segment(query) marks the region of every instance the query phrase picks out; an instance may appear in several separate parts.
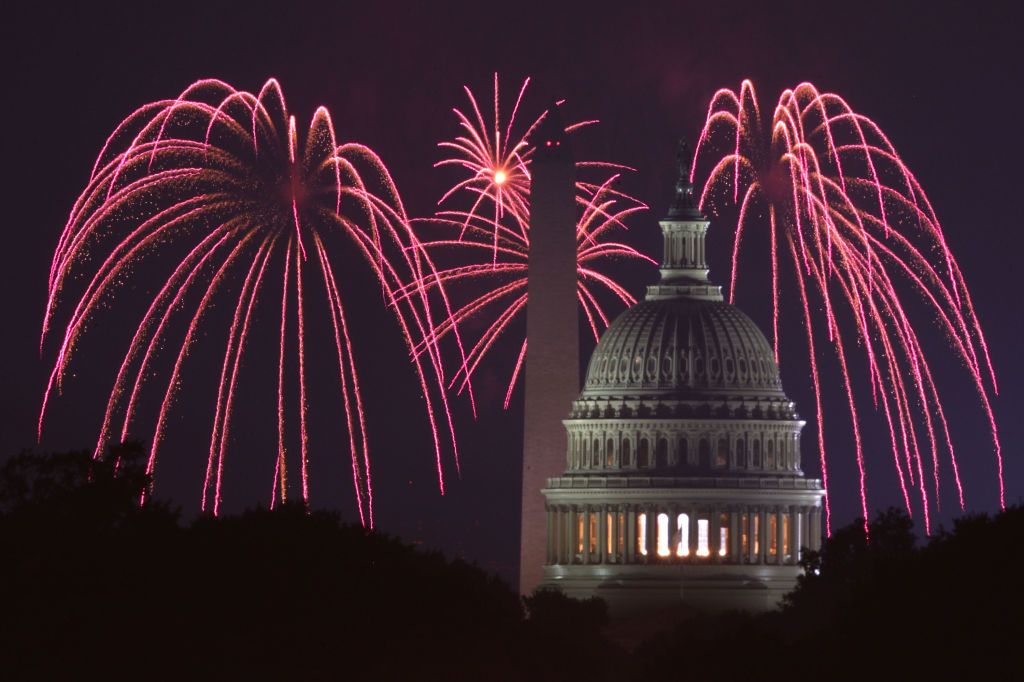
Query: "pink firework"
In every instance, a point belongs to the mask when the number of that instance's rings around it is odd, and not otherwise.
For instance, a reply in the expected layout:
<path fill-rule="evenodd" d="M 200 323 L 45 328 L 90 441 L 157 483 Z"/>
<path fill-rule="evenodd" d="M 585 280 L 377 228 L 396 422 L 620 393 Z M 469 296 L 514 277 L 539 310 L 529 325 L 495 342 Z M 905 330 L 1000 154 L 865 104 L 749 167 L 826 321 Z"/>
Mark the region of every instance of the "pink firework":
<path fill-rule="evenodd" d="M 865 520 L 868 515 L 866 470 L 851 368 L 853 347 L 862 349 L 875 408 L 885 417 L 893 460 L 906 507 L 911 512 L 911 495 L 919 496 L 926 528 L 930 533 L 930 508 L 939 503 L 941 458 L 946 456 L 962 509 L 964 492 L 946 416 L 929 362 L 907 310 L 911 292 L 914 306 L 927 306 L 968 370 L 989 423 L 999 478 L 1000 504 L 1005 507 L 1002 455 L 990 399 L 997 393 L 996 378 L 963 275 L 944 238 L 942 228 L 922 187 L 877 124 L 855 111 L 838 95 L 820 92 L 808 82 L 782 93 L 769 120 L 763 118 L 751 81 L 743 81 L 738 93 L 724 88 L 713 96 L 695 154 L 694 169 L 701 159 L 710 169 L 701 200 L 702 208 L 729 203 L 739 210 L 733 245 L 729 298 L 735 298 L 739 271 L 737 264 L 745 232 L 765 226 L 769 230 L 773 309 L 773 342 L 779 356 L 779 283 L 787 262 L 796 282 L 808 345 L 812 381 L 816 399 L 818 451 L 827 490 L 828 474 L 821 405 L 821 381 L 814 329 L 822 324 L 836 355 L 847 398 L 859 475 L 860 503 Z M 811 313 L 821 307 L 821 320 Z"/>
<path fill-rule="evenodd" d="M 77 344 L 98 306 L 117 301 L 117 290 L 136 268 L 165 264 L 170 273 L 148 305 L 121 361 L 103 416 L 94 456 L 101 457 L 109 441 L 144 434 L 152 439 L 147 469 L 152 476 L 191 347 L 200 341 L 210 308 L 227 300 L 234 311 L 223 351 L 202 498 L 203 509 L 219 512 L 239 371 L 259 308 L 269 307 L 275 321 L 278 433 L 270 500 L 272 507 L 296 492 L 309 502 L 309 408 L 306 327 L 313 312 L 330 320 L 336 364 L 316 369 L 336 373 L 341 403 L 332 407 L 348 431 L 346 449 L 362 524 L 373 526 L 371 464 L 359 378 L 339 274 L 338 256 L 345 250 L 357 252 L 374 275 L 410 349 L 433 329 L 425 299 L 395 295 L 403 284 L 429 275 L 425 251 L 413 235 L 398 193 L 383 163 L 370 149 L 355 143 L 338 144 L 329 111 L 318 108 L 305 135 L 300 135 L 278 83 L 271 78 L 257 94 L 237 90 L 218 80 L 201 80 L 188 87 L 178 98 L 146 104 L 127 117 L 108 138 L 59 240 L 51 267 L 43 341 L 55 330 L 63 292 L 78 280 L 87 284 L 73 295 L 73 309 L 59 333 L 60 343 L 39 416 L 40 436 L 48 403 L 65 380 Z M 445 422 L 455 449 L 440 357 L 432 349 L 414 356 L 413 368 L 420 382 L 433 434 L 439 484 L 444 489 L 440 422 Z M 154 425 L 140 425 L 139 395 L 159 377 L 160 408 Z M 297 361 L 298 401 L 286 388 L 287 358 Z M 311 285 L 322 289 L 326 309 L 307 310 Z M 157 356 L 162 345 L 174 350 L 174 365 L 163 373 Z M 301 436 L 297 448 L 288 443 L 286 424 L 297 419 Z M 176 339 L 174 320 L 188 321 L 183 340 Z"/>
<path fill-rule="evenodd" d="M 530 79 L 523 80 L 506 121 L 501 116 L 498 74 L 494 77 L 493 115 L 485 118 L 471 89 L 464 88 L 470 104 L 470 115 L 454 109 L 463 134 L 438 146 L 454 154 L 435 165 L 458 167 L 464 174 L 444 195 L 438 204 L 460 203 L 462 207 L 441 209 L 434 218 L 418 221 L 422 231 L 438 230 L 444 235 L 423 243 L 452 266 L 435 269 L 403 292 L 405 296 L 422 295 L 422 289 L 447 288 L 460 301 L 435 328 L 433 338 L 422 341 L 416 349 L 421 353 L 437 345 L 440 339 L 450 334 L 459 348 L 459 366 L 452 374 L 449 386 L 469 393 L 472 402 L 472 377 L 498 340 L 526 310 L 529 242 L 530 162 L 533 150 L 529 142 L 530 135 L 548 113 L 544 110 L 531 124 L 517 128 L 517 117 Z M 617 230 L 626 230 L 625 218 L 647 208 L 642 202 L 615 189 L 615 183 L 626 166 L 604 162 L 577 162 L 576 201 L 580 211 L 576 228 L 578 285 L 578 300 L 595 338 L 608 323 L 606 297 L 630 306 L 636 300 L 603 268 L 614 259 L 654 261 L 630 246 L 608 238 Z M 528 340 L 521 340 L 503 404 L 507 408 L 522 367 Z M 476 338 L 465 339 L 458 329 L 473 317 L 484 329 Z M 574 123 L 564 128 L 568 134 L 597 122 L 591 120 Z"/>

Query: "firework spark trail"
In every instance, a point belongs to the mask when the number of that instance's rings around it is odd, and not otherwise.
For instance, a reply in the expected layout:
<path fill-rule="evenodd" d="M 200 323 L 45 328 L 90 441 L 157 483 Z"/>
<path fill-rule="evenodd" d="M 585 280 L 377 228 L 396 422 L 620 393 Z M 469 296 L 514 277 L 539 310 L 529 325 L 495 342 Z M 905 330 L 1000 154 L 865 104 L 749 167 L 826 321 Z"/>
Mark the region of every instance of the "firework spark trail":
<path fill-rule="evenodd" d="M 867 467 L 860 439 L 861 419 L 848 362 L 850 349 L 837 305 L 848 311 L 857 347 L 862 348 L 874 407 L 886 418 L 892 455 L 907 510 L 913 512 L 908 484 L 917 489 L 927 531 L 933 506 L 938 507 L 941 497 L 940 448 L 947 450 L 961 509 L 965 495 L 947 418 L 930 364 L 907 309 L 908 300 L 931 311 L 957 357 L 964 363 L 989 425 L 998 474 L 1000 505 L 1006 507 L 1001 447 L 991 401 L 998 392 L 995 372 L 968 288 L 925 191 L 876 123 L 856 112 L 840 96 L 821 92 L 808 82 L 782 93 L 769 121 L 762 118 L 752 83 L 744 81 L 737 92 L 723 88 L 714 94 L 695 150 L 691 181 L 702 161 L 709 170 L 699 205 L 713 214 L 720 197 L 739 211 L 732 244 L 729 301 L 735 299 L 742 245 L 760 217 L 767 214 L 771 264 L 773 342 L 778 355 L 779 343 L 780 286 L 785 261 L 797 282 L 805 325 L 816 405 L 818 449 L 826 491 L 830 493 L 821 401 L 821 376 L 814 336 L 821 325 L 836 353 L 856 445 L 861 511 L 867 517 Z M 820 299 L 824 317 L 819 323 L 812 313 L 811 293 Z M 914 298 L 901 293 L 902 284 L 907 282 Z M 825 497 L 828 521 L 831 493 Z M 780 251 L 777 245 L 783 238 L 788 246 Z"/>
<path fill-rule="evenodd" d="M 461 357 L 449 385 L 472 392 L 472 377 L 498 341 L 512 326 L 525 310 L 529 247 L 530 165 L 534 150 L 528 139 L 548 114 L 544 111 L 526 125 L 517 125 L 530 79 L 523 81 L 507 121 L 501 119 L 499 79 L 495 73 L 493 85 L 493 121 L 488 123 L 472 90 L 464 88 L 469 104 L 469 113 L 453 109 L 462 134 L 440 143 L 438 147 L 452 155 L 436 163 L 435 167 L 457 168 L 464 174 L 440 197 L 439 207 L 460 202 L 462 207 L 439 209 L 434 217 L 413 221 L 421 236 L 430 231 L 442 235 L 423 240 L 429 254 L 437 254 L 435 261 L 445 263 L 399 292 L 402 297 L 437 287 L 450 293 L 470 291 L 432 327 L 433 337 L 421 340 L 415 347 L 417 354 L 434 347 L 451 334 Z M 648 207 L 614 186 L 628 166 L 600 161 L 581 161 L 576 164 L 579 177 L 576 182 L 578 299 L 595 338 L 608 317 L 596 290 L 610 294 L 612 299 L 629 305 L 636 300 L 602 269 L 613 259 L 654 261 L 628 245 L 607 239 L 612 230 L 627 230 L 625 219 Z M 518 356 L 502 403 L 507 408 L 520 375 L 527 341 L 517 342 Z M 472 318 L 483 322 L 483 330 L 476 338 L 462 340 L 459 329 Z M 565 126 L 569 134 L 596 123 L 590 119 Z"/>
<path fill-rule="evenodd" d="M 444 321 L 452 315 L 442 279 L 409 295 L 396 295 L 410 282 L 427 281 L 436 272 L 425 246 L 417 240 L 390 174 L 376 153 L 357 143 L 338 144 L 329 111 L 318 107 L 305 134 L 300 134 L 277 80 L 269 79 L 256 94 L 235 89 L 222 81 L 209 79 L 194 82 L 176 98 L 149 103 L 130 113 L 107 138 L 58 238 L 50 268 L 40 349 L 60 323 L 59 343 L 40 409 L 39 434 L 54 393 L 60 391 L 89 322 L 103 305 L 117 305 L 119 290 L 143 264 L 171 266 L 127 345 L 103 413 L 95 455 L 101 458 L 118 420 L 123 418 L 120 436 L 147 435 L 140 416 L 143 392 L 159 376 L 166 378 L 152 429 L 147 471 L 153 475 L 175 397 L 183 389 L 184 367 L 194 345 L 204 337 L 210 310 L 223 300 L 234 301 L 217 388 L 201 504 L 220 511 L 234 407 L 248 339 L 260 330 L 258 311 L 269 305 L 260 294 L 266 279 L 281 273 L 280 323 L 273 325 L 277 343 L 277 443 L 270 503 L 286 502 L 289 496 L 288 417 L 295 413 L 285 379 L 289 352 L 297 358 L 299 449 L 302 499 L 309 504 L 312 413 L 306 379 L 315 357 L 307 355 L 307 307 L 315 305 L 307 279 L 322 277 L 337 353 L 342 423 L 347 432 L 357 508 L 364 524 L 373 527 L 371 461 L 353 340 L 335 267 L 341 249 L 354 248 L 377 281 L 407 348 L 422 391 L 434 443 L 439 487 L 445 488 L 439 420 L 445 418 L 458 468 L 457 446 L 445 389 L 447 383 L 436 338 L 433 306 L 443 310 Z M 157 359 L 165 343 L 176 351 L 172 367 L 162 369 Z M 180 319 L 188 325 L 178 346 L 174 331 Z M 58 320 L 66 297 L 73 301 L 67 320 Z M 80 292 L 64 292 L 79 280 L 86 283 Z M 189 312 L 186 303 L 194 293 L 200 299 Z M 167 256 L 180 248 L 185 255 L 176 261 Z M 304 265 L 311 257 L 318 266 L 309 271 Z M 424 338 L 428 344 L 419 352 L 412 351 Z"/>

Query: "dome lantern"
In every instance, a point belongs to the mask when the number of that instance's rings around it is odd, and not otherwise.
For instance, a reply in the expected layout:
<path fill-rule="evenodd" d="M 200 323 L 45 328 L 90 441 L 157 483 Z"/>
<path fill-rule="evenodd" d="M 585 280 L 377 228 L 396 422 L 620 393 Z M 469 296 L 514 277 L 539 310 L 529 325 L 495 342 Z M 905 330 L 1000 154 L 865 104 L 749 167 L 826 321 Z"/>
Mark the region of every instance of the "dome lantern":
<path fill-rule="evenodd" d="M 677 153 L 678 173 L 675 189 L 675 196 L 665 219 L 659 221 L 663 236 L 663 255 L 660 271 L 660 283 L 648 287 L 646 297 L 648 301 L 679 297 L 716 301 L 723 300 L 720 286 L 713 285 L 709 280 L 706 260 L 705 239 L 709 222 L 697 207 L 694 195 L 694 187 L 690 179 L 689 148 L 685 140 L 680 140 Z"/>

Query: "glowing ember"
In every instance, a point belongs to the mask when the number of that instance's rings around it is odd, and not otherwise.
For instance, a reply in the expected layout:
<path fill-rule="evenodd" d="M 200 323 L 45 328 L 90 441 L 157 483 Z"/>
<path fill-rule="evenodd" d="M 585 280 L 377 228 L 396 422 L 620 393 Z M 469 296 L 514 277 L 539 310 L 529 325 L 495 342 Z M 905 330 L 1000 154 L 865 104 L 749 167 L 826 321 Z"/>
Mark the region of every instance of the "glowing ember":
<path fill-rule="evenodd" d="M 863 348 L 874 405 L 886 420 L 893 459 L 907 510 L 912 512 L 911 493 L 916 487 L 928 531 L 932 504 L 938 505 L 940 489 L 940 439 L 944 445 L 962 509 L 964 493 L 947 421 L 928 359 L 908 314 L 902 287 L 917 293 L 913 304 L 928 307 L 968 370 L 990 427 L 1000 486 L 1000 504 L 1005 507 L 1002 455 L 990 397 L 997 392 L 996 379 L 967 286 L 925 192 L 876 123 L 856 112 L 838 95 L 820 92 L 809 82 L 783 92 L 766 126 L 751 81 L 743 81 L 738 93 L 724 88 L 713 96 L 695 154 L 694 170 L 703 156 L 713 161 L 701 200 L 701 207 L 713 210 L 717 201 L 739 207 L 739 216 L 733 243 L 730 300 L 735 296 L 739 271 L 737 264 L 745 230 L 758 228 L 757 216 L 767 217 L 771 250 L 774 345 L 778 357 L 780 289 L 783 261 L 789 264 L 796 281 L 809 350 L 810 370 L 816 400 L 818 447 L 826 490 L 830 490 L 821 405 L 821 375 L 814 329 L 823 324 L 839 364 L 853 431 L 863 517 L 868 518 L 866 468 L 850 363 L 850 347 Z"/>
<path fill-rule="evenodd" d="M 330 318 L 341 402 L 336 413 L 344 422 L 358 510 L 364 525 L 373 526 L 370 457 L 359 377 L 335 260 L 344 249 L 354 249 L 373 273 L 408 345 L 433 333 L 426 290 L 397 297 L 401 285 L 431 276 L 425 252 L 411 231 L 399 195 L 384 165 L 370 149 L 356 143 L 337 144 L 329 111 L 319 107 L 302 141 L 277 81 L 270 79 L 256 95 L 210 79 L 189 86 L 178 98 L 144 105 L 125 119 L 108 139 L 58 241 L 51 268 L 43 342 L 54 323 L 63 289 L 87 281 L 64 328 L 38 422 L 41 436 L 48 400 L 65 379 L 76 344 L 98 306 L 114 301 L 117 289 L 144 261 L 146 269 L 167 265 L 168 277 L 151 301 L 125 353 L 104 413 L 94 456 L 101 457 L 109 441 L 144 433 L 153 438 L 147 471 L 154 473 L 170 410 L 182 385 L 182 368 L 194 343 L 201 343 L 204 316 L 221 301 L 233 304 L 233 315 L 223 355 L 202 495 L 203 508 L 218 512 L 242 357 L 254 327 L 276 318 L 278 443 L 270 505 L 286 500 L 295 486 L 307 504 L 310 496 L 307 374 L 312 358 L 306 355 L 309 285 L 322 285 L 326 309 L 315 311 Z M 440 356 L 430 349 L 413 357 L 432 430 L 439 482 L 444 491 L 438 413 L 444 413 L 451 432 Z M 165 373 L 158 418 L 150 428 L 138 426 L 140 393 L 161 374 L 157 360 L 161 347 L 171 347 L 177 354 L 168 378 Z M 261 305 L 279 300 L 264 290 L 273 276 L 280 277 L 280 315 L 258 315 Z M 297 357 L 298 404 L 289 399 L 286 383 L 286 358 Z M 286 422 L 297 414 L 301 437 L 297 452 L 286 443 Z M 175 337 L 174 321 L 188 320 L 183 340 Z M 289 475 L 295 468 L 301 473 L 297 487 Z M 189 310 L 186 301 L 200 300 Z"/>

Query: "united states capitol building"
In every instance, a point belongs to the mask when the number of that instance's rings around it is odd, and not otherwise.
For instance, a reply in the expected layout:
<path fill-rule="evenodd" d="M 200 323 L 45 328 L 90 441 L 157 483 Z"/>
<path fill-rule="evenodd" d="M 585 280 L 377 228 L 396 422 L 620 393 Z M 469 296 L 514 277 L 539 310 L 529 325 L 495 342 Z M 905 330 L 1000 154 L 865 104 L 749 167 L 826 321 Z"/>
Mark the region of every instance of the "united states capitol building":
<path fill-rule="evenodd" d="M 737 307 L 724 302 L 720 288 L 709 281 L 704 238 L 710 222 L 698 211 L 685 162 L 681 162 L 674 200 L 662 225 L 664 249 L 660 283 L 648 287 L 646 299 L 625 311 L 607 328 L 590 359 L 584 386 L 563 423 L 569 437 L 563 473 L 547 479 L 544 489 L 547 545 L 541 586 L 556 587 L 574 598 L 602 597 L 616 616 L 686 605 L 709 611 L 772 609 L 795 585 L 802 548 L 820 548 L 822 487 L 820 481 L 803 476 L 799 440 L 804 424 L 782 386 L 772 347 L 755 323 Z"/>

